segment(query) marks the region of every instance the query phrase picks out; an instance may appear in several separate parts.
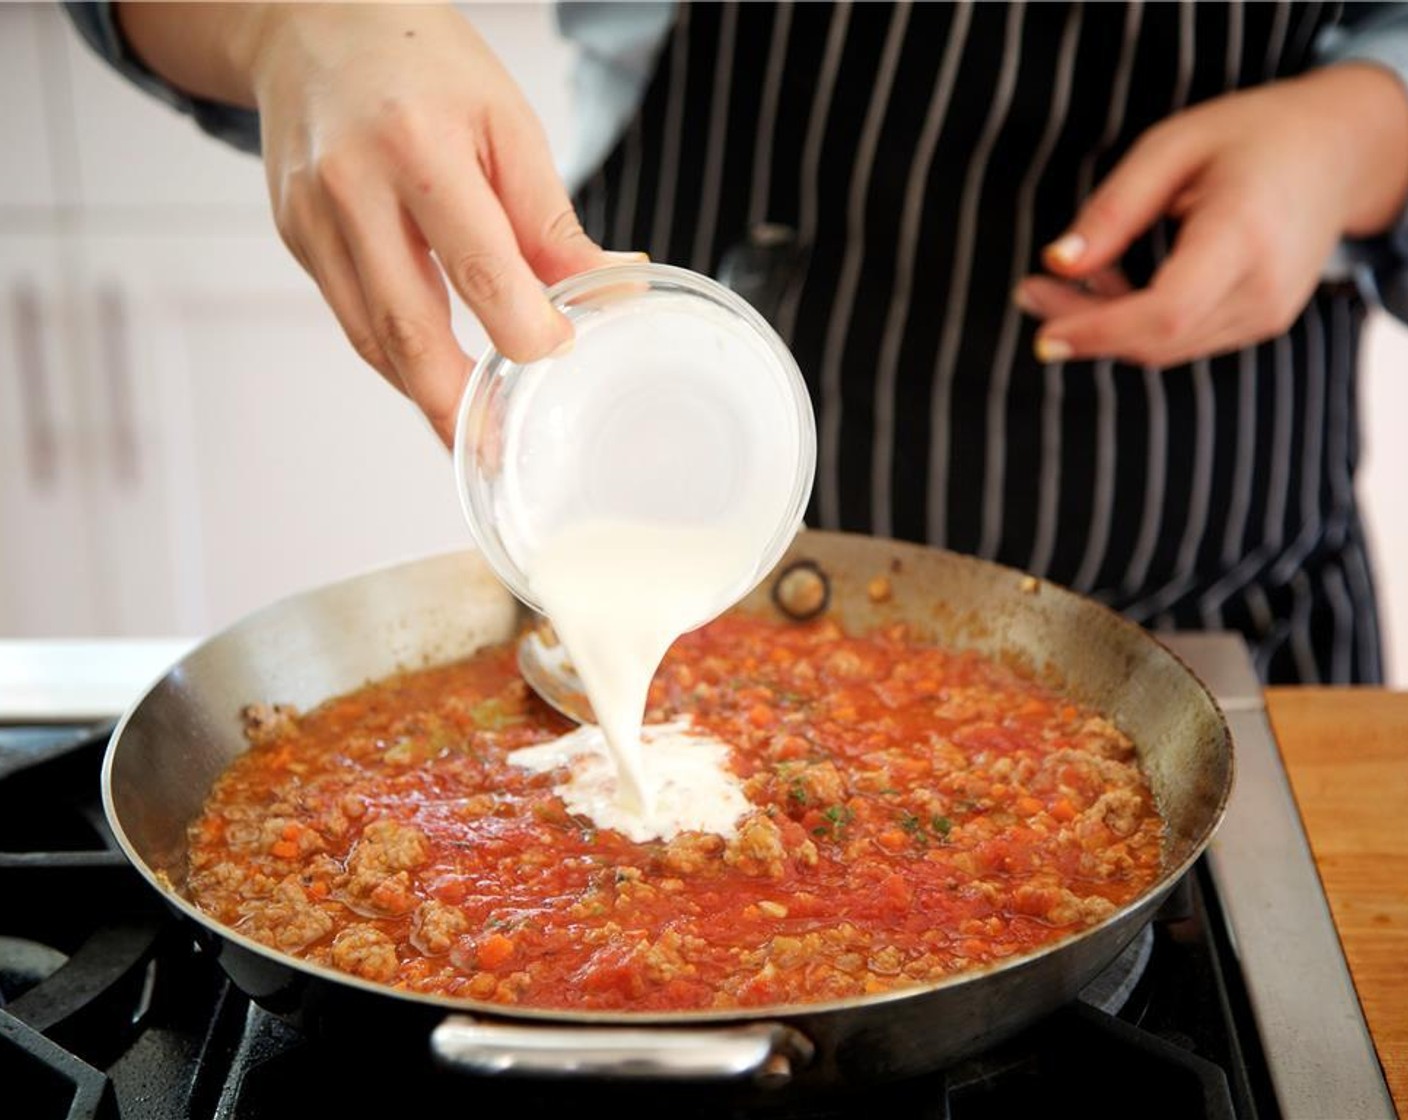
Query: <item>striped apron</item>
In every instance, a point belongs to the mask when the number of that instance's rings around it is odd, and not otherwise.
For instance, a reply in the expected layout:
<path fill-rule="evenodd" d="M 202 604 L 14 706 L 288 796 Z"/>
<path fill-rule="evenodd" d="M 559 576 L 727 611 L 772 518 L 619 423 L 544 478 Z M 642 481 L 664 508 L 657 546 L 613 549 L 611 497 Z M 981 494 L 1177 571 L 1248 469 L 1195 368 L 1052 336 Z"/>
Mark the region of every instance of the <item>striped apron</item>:
<path fill-rule="evenodd" d="M 1033 325 L 1010 302 L 1016 281 L 1039 268 L 1039 249 L 1062 232 L 1082 200 L 1145 129 L 1186 105 L 1305 68 L 1316 31 L 1341 17 L 1339 4 L 1194 4 L 1174 4 L 684 4 L 634 122 L 576 200 L 589 233 L 604 244 L 716 275 L 730 254 L 784 228 L 796 247 L 768 313 L 794 352 L 816 403 L 820 460 L 808 525 L 921 541 L 1015 566 L 1097 598 L 1150 628 L 1240 630 L 1265 681 L 1378 682 L 1381 672 L 1373 583 L 1353 487 L 1358 450 L 1356 367 L 1364 305 L 1352 285 L 1323 285 L 1286 335 L 1236 353 L 1163 370 L 1105 361 L 1041 365 L 1032 354 Z M 1167 251 L 1172 231 L 1163 222 L 1135 245 L 1123 263 L 1132 282 L 1144 283 Z"/>

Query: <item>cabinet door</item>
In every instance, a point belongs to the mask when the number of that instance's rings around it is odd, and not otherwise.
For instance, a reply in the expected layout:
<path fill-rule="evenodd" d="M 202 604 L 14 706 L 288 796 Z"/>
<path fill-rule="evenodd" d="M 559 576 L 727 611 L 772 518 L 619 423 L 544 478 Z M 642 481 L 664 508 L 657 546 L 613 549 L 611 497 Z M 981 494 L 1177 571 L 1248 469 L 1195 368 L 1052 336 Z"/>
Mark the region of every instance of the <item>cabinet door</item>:
<path fill-rule="evenodd" d="M 65 17 L 53 6 L 45 4 L 0 4 L 0 147 L 0 208 L 38 208 L 73 199 L 57 197 L 57 190 L 64 182 L 59 161 L 71 155 L 71 130 L 64 114 L 67 92 L 53 59 L 62 46 L 57 25 Z"/>
<path fill-rule="evenodd" d="M 100 617 L 92 580 L 95 558 L 87 484 L 90 425 L 72 375 L 76 360 L 73 348 L 75 312 L 61 274 L 62 244 L 53 238 L 0 235 L 0 634 L 21 637 L 92 633 Z"/>
<path fill-rule="evenodd" d="M 199 634 L 286 594 L 388 562 L 469 544 L 447 453 L 415 410 L 355 356 L 317 291 L 271 231 L 258 235 L 90 237 L 85 240 L 90 314 L 110 324 L 90 368 L 108 382 L 93 387 L 117 426 L 109 435 L 109 467 L 102 484 L 103 525 L 117 568 L 126 631 L 160 627 Z"/>

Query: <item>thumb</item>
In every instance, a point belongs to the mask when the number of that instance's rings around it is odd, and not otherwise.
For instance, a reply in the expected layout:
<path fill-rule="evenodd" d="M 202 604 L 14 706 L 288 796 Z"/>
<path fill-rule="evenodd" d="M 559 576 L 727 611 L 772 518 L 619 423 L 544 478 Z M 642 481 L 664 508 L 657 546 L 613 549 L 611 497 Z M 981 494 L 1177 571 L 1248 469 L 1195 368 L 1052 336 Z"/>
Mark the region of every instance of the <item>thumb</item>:
<path fill-rule="evenodd" d="M 1086 201 L 1068 230 L 1043 250 L 1043 263 L 1055 274 L 1074 279 L 1084 278 L 1118 261 L 1132 243 L 1160 217 L 1202 164 L 1202 149 L 1188 128 L 1178 120 L 1144 134 Z"/>
<path fill-rule="evenodd" d="M 564 192 L 561 192 L 560 209 L 543 216 L 529 217 L 517 230 L 521 251 L 536 275 L 546 284 L 551 285 L 567 277 L 592 269 L 627 263 L 648 262 L 648 255 L 642 252 L 619 252 L 604 250 L 587 235 Z"/>

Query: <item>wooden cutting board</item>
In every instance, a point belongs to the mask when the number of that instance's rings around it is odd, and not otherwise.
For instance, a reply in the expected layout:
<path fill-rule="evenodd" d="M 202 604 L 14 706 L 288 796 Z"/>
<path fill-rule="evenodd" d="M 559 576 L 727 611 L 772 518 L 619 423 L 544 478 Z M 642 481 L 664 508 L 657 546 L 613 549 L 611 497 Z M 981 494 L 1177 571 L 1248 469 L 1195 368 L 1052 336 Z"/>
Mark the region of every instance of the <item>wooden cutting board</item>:
<path fill-rule="evenodd" d="M 1408 693 L 1373 688 L 1270 688 L 1267 693 L 1268 710 L 1366 1018 L 1398 1113 L 1408 1118 Z"/>

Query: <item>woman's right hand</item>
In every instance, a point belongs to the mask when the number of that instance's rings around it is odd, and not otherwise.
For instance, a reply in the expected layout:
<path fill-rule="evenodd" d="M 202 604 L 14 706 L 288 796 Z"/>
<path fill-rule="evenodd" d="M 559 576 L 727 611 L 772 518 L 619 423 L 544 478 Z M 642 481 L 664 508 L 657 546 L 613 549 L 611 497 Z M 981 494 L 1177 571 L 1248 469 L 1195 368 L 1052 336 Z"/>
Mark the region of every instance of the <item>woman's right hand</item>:
<path fill-rule="evenodd" d="M 358 353 L 417 403 L 447 446 L 452 440 L 458 399 L 471 364 L 452 331 L 446 276 L 501 352 L 513 360 L 536 360 L 571 342 L 571 325 L 545 298 L 543 287 L 577 272 L 643 255 L 606 253 L 585 235 L 555 168 L 543 129 L 518 88 L 468 21 L 449 6 L 273 4 L 261 9 L 247 42 L 250 87 L 261 116 L 263 154 L 277 227 L 288 248 L 314 279 Z"/>

